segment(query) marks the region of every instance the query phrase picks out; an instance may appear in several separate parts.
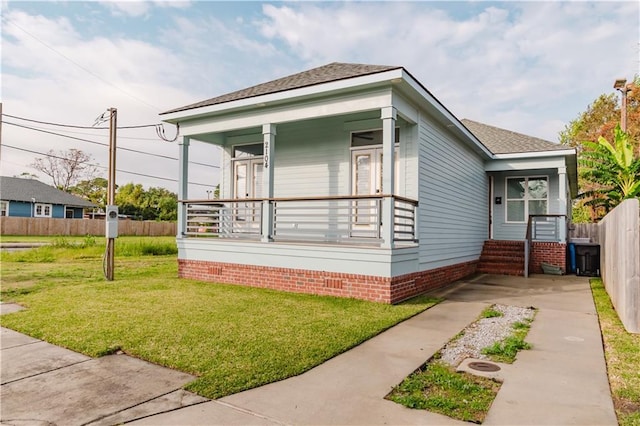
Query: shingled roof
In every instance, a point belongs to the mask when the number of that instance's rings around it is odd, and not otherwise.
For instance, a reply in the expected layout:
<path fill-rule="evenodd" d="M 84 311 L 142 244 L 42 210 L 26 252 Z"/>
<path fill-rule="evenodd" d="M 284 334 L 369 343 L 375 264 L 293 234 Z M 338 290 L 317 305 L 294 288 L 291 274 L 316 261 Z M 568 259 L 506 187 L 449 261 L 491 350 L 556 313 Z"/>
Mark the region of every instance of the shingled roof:
<path fill-rule="evenodd" d="M 477 122 L 467 119 L 460 120 L 464 125 L 470 131 L 494 154 L 528 153 L 572 149 L 565 146 L 538 138 L 496 127 Z"/>
<path fill-rule="evenodd" d="M 203 101 L 167 111 L 161 114 L 166 114 L 171 113 L 229 102 L 269 94 L 336 81 L 378 73 L 403 68 L 399 66 L 369 65 L 363 64 L 341 63 L 335 62 L 326 65 L 278 79 L 240 90 Z"/>
<path fill-rule="evenodd" d="M 72 207 L 80 207 L 87 208 L 96 207 L 98 206 L 84 199 L 65 192 L 36 180 L 10 177 L 0 176 L 0 199 L 4 201 L 13 201 L 32 202 L 32 198 L 41 203 L 65 205 Z"/>

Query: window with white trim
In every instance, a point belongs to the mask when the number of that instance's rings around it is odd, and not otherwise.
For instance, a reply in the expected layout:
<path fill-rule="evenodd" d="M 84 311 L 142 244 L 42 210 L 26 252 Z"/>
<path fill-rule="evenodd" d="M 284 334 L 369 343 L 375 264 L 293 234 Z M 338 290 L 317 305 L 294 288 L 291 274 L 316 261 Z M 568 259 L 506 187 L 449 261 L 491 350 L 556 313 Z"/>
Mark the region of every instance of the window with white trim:
<path fill-rule="evenodd" d="M 0 216 L 8 216 L 8 212 L 9 202 L 7 201 L 0 201 Z"/>
<path fill-rule="evenodd" d="M 52 215 L 52 206 L 53 205 L 49 204 L 36 203 L 34 207 L 34 217 L 51 217 Z"/>
<path fill-rule="evenodd" d="M 506 222 L 527 222 L 529 215 L 542 214 L 547 214 L 548 210 L 548 177 L 508 177 L 506 180 Z"/>

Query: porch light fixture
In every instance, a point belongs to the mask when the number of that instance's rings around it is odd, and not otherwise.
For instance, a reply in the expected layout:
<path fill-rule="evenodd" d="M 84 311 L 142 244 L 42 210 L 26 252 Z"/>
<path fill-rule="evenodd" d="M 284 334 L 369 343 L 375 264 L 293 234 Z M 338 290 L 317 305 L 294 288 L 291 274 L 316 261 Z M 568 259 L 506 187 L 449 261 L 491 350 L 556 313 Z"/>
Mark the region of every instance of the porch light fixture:
<path fill-rule="evenodd" d="M 631 89 L 631 84 L 627 84 L 626 77 L 621 79 L 616 79 L 614 83 L 614 89 L 620 91 L 622 95 L 621 104 L 621 119 L 620 126 L 622 131 L 626 132 L 627 128 L 627 94 Z"/>

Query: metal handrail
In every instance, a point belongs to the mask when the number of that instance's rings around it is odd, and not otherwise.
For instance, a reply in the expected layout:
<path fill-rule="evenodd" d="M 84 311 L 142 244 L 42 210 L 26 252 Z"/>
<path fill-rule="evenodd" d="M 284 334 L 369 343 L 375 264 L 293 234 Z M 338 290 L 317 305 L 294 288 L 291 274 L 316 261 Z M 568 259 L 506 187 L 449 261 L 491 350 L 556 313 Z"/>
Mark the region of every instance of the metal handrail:
<path fill-rule="evenodd" d="M 534 215 L 529 215 L 527 225 L 525 237 L 525 243 L 524 276 L 528 278 L 529 272 L 531 244 L 535 241 L 554 241 L 552 240 L 545 240 L 537 239 L 537 233 L 534 228 L 534 224 L 536 218 L 555 218 L 555 230 L 552 232 L 556 235 L 555 239 L 557 242 L 560 231 L 559 218 L 564 218 L 566 223 L 567 215 L 563 214 L 538 214 Z"/>

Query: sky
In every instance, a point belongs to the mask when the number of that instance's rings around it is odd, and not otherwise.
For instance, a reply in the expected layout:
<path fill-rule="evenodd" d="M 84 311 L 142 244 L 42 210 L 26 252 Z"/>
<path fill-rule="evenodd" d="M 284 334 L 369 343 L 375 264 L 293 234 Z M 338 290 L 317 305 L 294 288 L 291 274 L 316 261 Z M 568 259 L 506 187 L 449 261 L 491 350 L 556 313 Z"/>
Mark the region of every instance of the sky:
<path fill-rule="evenodd" d="M 109 108 L 117 108 L 119 127 L 161 124 L 161 112 L 333 62 L 344 62 L 403 66 L 459 119 L 466 118 L 556 142 L 559 133 L 600 95 L 612 93 L 615 78 L 631 79 L 640 72 L 640 2 L 584 1 L 511 2 L 377 1 L 344 2 L 146 1 L 1 1 L 1 93 L 3 113 L 0 174 L 9 177 L 31 172 L 50 185 L 50 178 L 29 166 L 49 150 L 79 149 L 91 155 L 101 175 L 106 178 L 108 130 L 52 126 L 25 120 L 89 127 Z M 160 140 L 152 127 L 117 130 L 117 184 L 140 183 L 145 187 L 163 187 L 177 193 L 178 143 Z M 219 181 L 219 151 L 215 146 L 195 142 L 191 149 L 189 198 L 206 198 Z M 176 127 L 164 124 L 165 138 L 174 139 Z"/>

